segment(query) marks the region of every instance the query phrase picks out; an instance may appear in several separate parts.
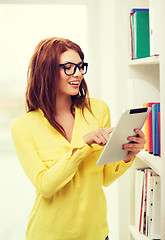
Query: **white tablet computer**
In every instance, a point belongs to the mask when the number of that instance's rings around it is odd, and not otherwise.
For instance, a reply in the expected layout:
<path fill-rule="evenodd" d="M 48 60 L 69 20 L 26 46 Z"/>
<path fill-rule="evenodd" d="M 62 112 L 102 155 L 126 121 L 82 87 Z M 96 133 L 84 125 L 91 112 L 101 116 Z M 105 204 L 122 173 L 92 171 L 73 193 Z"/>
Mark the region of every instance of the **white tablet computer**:
<path fill-rule="evenodd" d="M 129 142 L 127 139 L 130 136 L 136 136 L 134 129 L 141 129 L 143 126 L 151 110 L 151 108 L 139 108 L 135 109 L 130 109 L 125 111 L 121 116 L 115 128 L 105 146 L 97 162 L 97 166 L 102 165 L 118 161 L 124 160 L 129 152 L 122 150 L 122 145 Z"/>

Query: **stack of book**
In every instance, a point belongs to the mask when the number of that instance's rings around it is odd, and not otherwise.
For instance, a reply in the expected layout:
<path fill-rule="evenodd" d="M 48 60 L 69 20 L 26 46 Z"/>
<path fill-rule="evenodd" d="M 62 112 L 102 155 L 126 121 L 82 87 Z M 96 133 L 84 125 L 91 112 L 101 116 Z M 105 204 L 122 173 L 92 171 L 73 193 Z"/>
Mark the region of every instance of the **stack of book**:
<path fill-rule="evenodd" d="M 150 55 L 150 41 L 149 22 L 149 9 L 132 9 L 130 15 L 130 22 L 131 40 L 131 58 L 133 59 L 149 57 Z"/>
<path fill-rule="evenodd" d="M 142 104 L 145 107 L 151 107 L 152 109 L 145 123 L 144 127 L 145 137 L 146 139 L 145 150 L 152 154 L 156 156 L 161 156 L 161 141 L 160 130 L 161 126 L 160 119 L 160 103 L 158 102 L 150 102 Z"/>
<path fill-rule="evenodd" d="M 130 25 L 131 47 L 131 57 L 132 59 L 145 58 L 151 56 L 159 55 L 160 53 L 160 31 L 161 33 L 160 24 L 161 20 L 160 19 L 160 5 L 159 1 L 155 0 L 149 0 L 149 8 L 135 8 L 131 10 L 130 15 Z"/>
<path fill-rule="evenodd" d="M 137 230 L 141 233 L 153 239 L 160 239 L 160 231 L 161 233 L 160 224 L 161 226 L 160 221 L 161 208 L 160 203 L 161 205 L 160 184 L 160 176 L 156 175 L 153 171 L 152 169 L 147 168 L 145 169 L 138 169 L 136 170 L 135 179 L 135 211 L 135 222 Z"/>

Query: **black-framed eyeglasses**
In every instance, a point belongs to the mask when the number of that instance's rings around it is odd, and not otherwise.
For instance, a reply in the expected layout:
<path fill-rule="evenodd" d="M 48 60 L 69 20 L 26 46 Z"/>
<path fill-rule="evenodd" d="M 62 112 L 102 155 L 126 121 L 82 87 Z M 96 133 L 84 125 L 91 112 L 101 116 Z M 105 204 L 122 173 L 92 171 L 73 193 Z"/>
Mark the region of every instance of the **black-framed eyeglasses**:
<path fill-rule="evenodd" d="M 64 64 L 59 64 L 59 67 L 62 67 L 64 70 L 65 74 L 69 76 L 74 75 L 77 69 L 77 67 L 82 75 L 83 75 L 87 73 L 88 65 L 88 63 L 82 62 L 78 63 L 80 64 L 71 63 L 73 62 L 68 62 Z"/>

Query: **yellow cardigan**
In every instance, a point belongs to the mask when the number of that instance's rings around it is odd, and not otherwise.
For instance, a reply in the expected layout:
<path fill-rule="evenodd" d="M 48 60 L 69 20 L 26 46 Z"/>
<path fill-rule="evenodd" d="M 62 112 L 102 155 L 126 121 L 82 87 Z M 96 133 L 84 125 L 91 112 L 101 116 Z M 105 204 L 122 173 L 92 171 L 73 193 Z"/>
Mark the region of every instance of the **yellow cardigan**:
<path fill-rule="evenodd" d="M 29 218 L 26 236 L 26 240 L 104 240 L 109 232 L 107 221 L 107 214 L 106 201 L 102 186 L 108 186 L 121 175 L 131 166 L 133 159 L 128 163 L 121 161 L 98 167 L 96 163 L 100 155 L 103 148 L 93 143 L 90 147 L 84 143 L 82 137 L 89 132 L 105 127 L 110 127 L 110 114 L 108 106 L 102 101 L 97 99 L 91 99 L 91 105 L 94 116 L 86 108 L 84 112 L 86 120 L 84 118 L 80 108 L 75 107 L 75 120 L 71 144 L 56 130 L 51 126 L 40 109 L 24 114 L 12 122 L 11 129 L 13 140 L 18 157 L 23 168 L 28 177 L 36 189 L 36 199 Z M 78 149 L 72 156 L 72 150 L 78 147 Z M 119 163 L 119 170 L 115 172 L 116 167 Z"/>

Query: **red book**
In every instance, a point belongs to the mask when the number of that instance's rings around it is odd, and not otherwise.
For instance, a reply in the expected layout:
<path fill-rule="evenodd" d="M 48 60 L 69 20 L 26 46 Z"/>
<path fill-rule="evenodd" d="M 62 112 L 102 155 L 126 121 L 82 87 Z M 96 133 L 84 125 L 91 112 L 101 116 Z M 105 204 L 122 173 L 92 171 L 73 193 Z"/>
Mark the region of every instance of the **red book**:
<path fill-rule="evenodd" d="M 148 198 L 147 194 L 148 182 L 148 169 L 145 169 L 145 176 L 144 174 L 145 180 L 145 187 L 144 185 L 145 189 L 145 198 L 144 209 L 145 207 L 144 212 L 145 213 L 144 220 L 144 232 L 143 232 L 146 236 L 147 234 L 147 213 L 148 215 L 147 208 L 147 196 Z"/>
<path fill-rule="evenodd" d="M 133 61 L 133 34 L 132 27 L 133 29 L 132 23 L 133 25 L 132 20 L 132 15 L 135 13 L 130 13 L 130 27 L 131 41 L 131 58 Z"/>
<path fill-rule="evenodd" d="M 148 147 L 148 151 L 149 153 L 153 153 L 153 142 L 152 127 L 152 109 L 151 111 L 147 119 L 147 137 Z M 155 104 L 160 103 L 158 102 L 148 102 L 150 103 L 146 103 L 146 107 L 150 107 L 152 108 L 152 105 Z"/>

